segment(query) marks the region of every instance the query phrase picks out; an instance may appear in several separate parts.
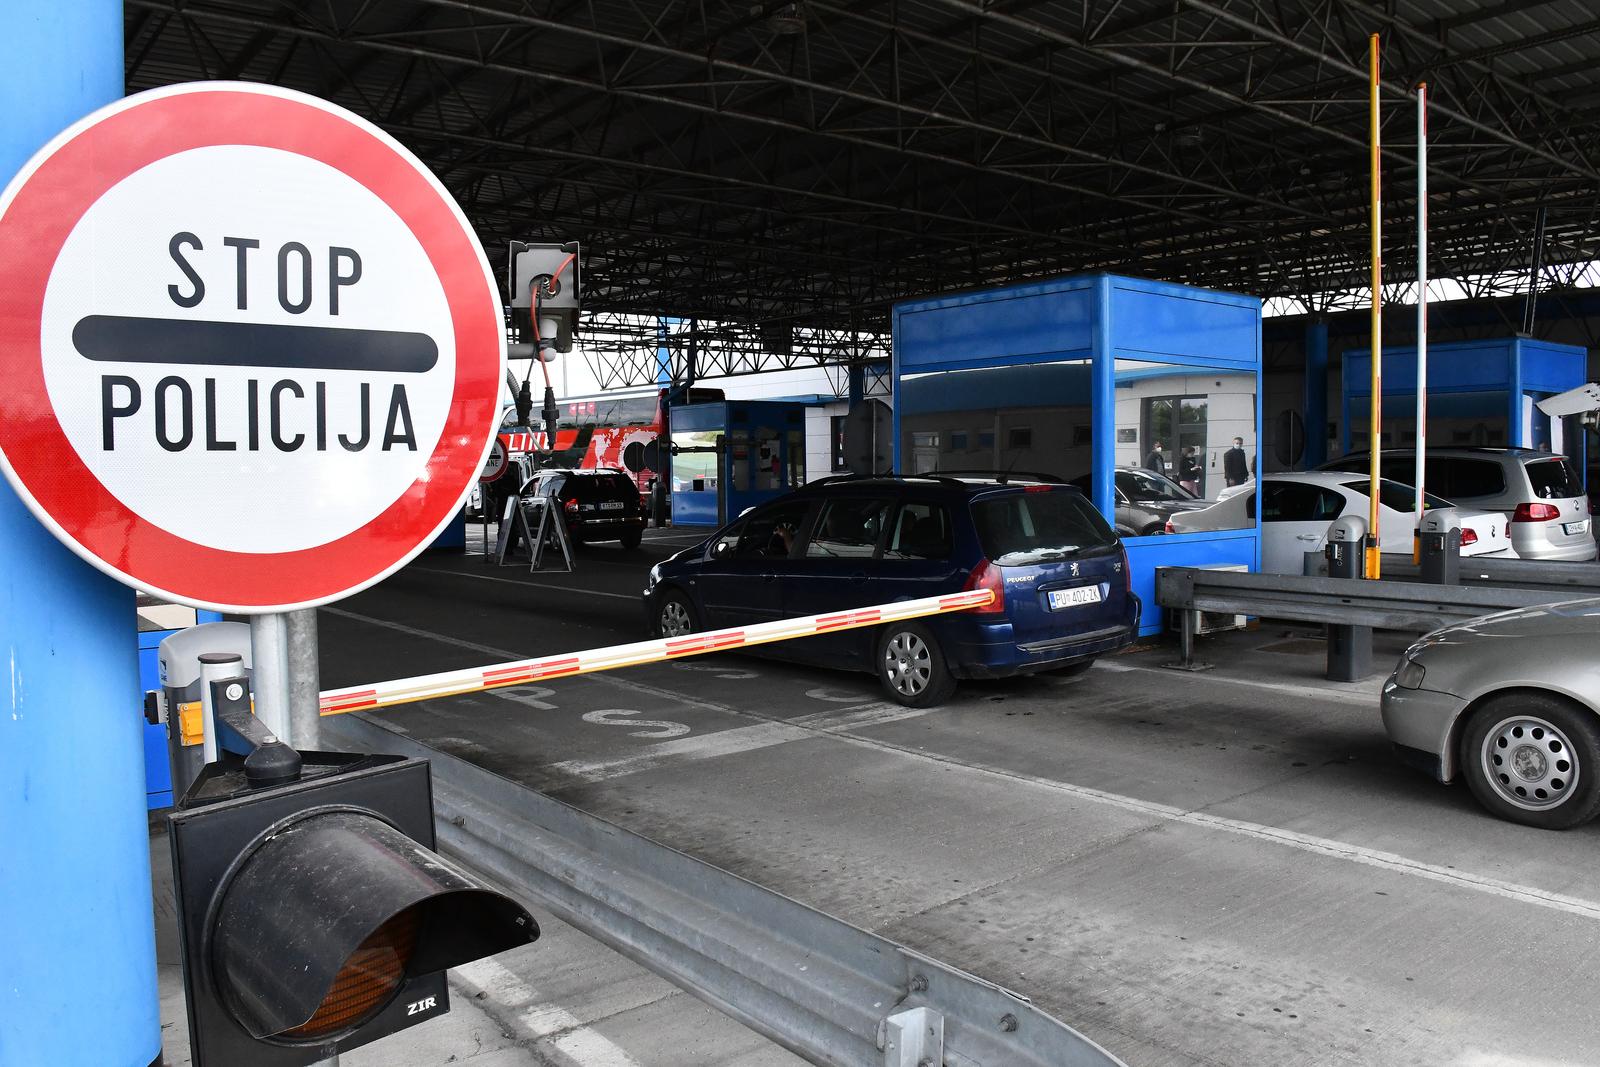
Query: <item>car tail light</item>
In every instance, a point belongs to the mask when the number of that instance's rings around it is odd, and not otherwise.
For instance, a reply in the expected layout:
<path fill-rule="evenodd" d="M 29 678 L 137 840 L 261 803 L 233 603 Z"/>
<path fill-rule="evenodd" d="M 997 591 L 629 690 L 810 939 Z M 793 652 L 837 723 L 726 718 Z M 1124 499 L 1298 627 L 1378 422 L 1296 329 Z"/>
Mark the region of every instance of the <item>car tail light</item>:
<path fill-rule="evenodd" d="M 566 512 L 575 514 L 579 509 L 579 503 L 575 498 L 566 500 L 563 505 Z"/>
<path fill-rule="evenodd" d="M 1119 550 L 1121 554 L 1122 566 L 1122 570 L 1125 586 L 1125 591 L 1131 592 L 1131 567 L 1125 545 L 1119 544 Z"/>
<path fill-rule="evenodd" d="M 1164 528 L 1164 532 L 1169 535 L 1177 532 L 1174 527 L 1172 522 L 1169 518 L 1165 523 Z"/>
<path fill-rule="evenodd" d="M 975 614 L 1001 614 L 1005 612 L 1004 580 L 1001 569 L 985 559 L 974 568 L 964 587 L 965 590 L 990 589 L 994 594 L 993 600 L 987 605 L 971 609 Z"/>
<path fill-rule="evenodd" d="M 1560 509 L 1554 505 L 1543 503 L 1521 503 L 1516 508 L 1512 517 L 1512 522 L 1539 522 L 1552 520 L 1560 517 Z"/>
<path fill-rule="evenodd" d="M 1600 515 L 1600 499 L 1591 498 L 1588 503 L 1588 510 L 1591 515 Z"/>
<path fill-rule="evenodd" d="M 1047 484 L 1037 484 L 1024 487 L 1024 491 L 1032 493 L 1041 492 L 1049 492 L 1053 486 Z"/>
<path fill-rule="evenodd" d="M 1477 534 L 1473 529 L 1463 527 L 1461 531 L 1461 539 L 1460 543 L 1462 547 L 1472 545 L 1477 543 L 1479 539 Z"/>

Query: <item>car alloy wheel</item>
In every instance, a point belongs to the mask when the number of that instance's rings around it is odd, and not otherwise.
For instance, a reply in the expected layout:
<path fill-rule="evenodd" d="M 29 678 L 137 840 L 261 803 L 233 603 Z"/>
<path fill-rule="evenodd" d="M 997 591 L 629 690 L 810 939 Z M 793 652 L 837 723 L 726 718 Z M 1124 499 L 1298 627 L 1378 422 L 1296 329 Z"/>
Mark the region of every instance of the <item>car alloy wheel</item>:
<path fill-rule="evenodd" d="M 1567 829 L 1587 822 L 1600 813 L 1600 723 L 1591 710 L 1555 693 L 1521 690 L 1493 695 L 1476 709 L 1466 724 L 1459 747 L 1461 769 L 1475 798 L 1491 813 L 1509 820 L 1551 830 Z"/>
<path fill-rule="evenodd" d="M 902 631 L 895 634 L 884 646 L 884 658 L 882 666 L 886 679 L 895 691 L 903 696 L 913 698 L 922 694 L 929 684 L 933 669 L 932 658 L 927 644 L 914 632 Z"/>
<path fill-rule="evenodd" d="M 1505 803 L 1525 810 L 1540 811 L 1560 806 L 1572 796 L 1578 787 L 1581 770 L 1571 740 L 1555 725 L 1537 716 L 1517 715 L 1498 721 L 1485 733 L 1479 754 L 1485 781 Z"/>
<path fill-rule="evenodd" d="M 693 622 L 687 605 L 680 598 L 672 597 L 663 604 L 660 610 L 658 622 L 660 636 L 670 638 L 683 636 L 693 632 Z"/>

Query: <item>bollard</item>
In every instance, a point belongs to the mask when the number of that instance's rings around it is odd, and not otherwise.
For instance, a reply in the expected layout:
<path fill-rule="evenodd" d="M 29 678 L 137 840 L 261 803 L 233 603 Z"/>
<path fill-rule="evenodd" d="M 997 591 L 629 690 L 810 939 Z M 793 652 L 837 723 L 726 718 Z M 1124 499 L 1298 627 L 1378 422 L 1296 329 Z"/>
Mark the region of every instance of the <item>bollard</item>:
<path fill-rule="evenodd" d="M 1327 679 L 1337 681 L 1358 681 L 1373 673 L 1372 632 L 1371 627 L 1329 624 L 1328 629 Z M 1328 573 L 1330 578 L 1365 579 L 1364 544 L 1367 532 L 1366 521 L 1358 516 L 1346 516 L 1330 525 L 1327 538 Z"/>
<path fill-rule="evenodd" d="M 1418 531 L 1420 546 L 1419 575 L 1421 582 L 1456 586 L 1460 581 L 1460 551 L 1462 535 L 1459 513 L 1455 508 L 1435 508 L 1425 512 Z"/>

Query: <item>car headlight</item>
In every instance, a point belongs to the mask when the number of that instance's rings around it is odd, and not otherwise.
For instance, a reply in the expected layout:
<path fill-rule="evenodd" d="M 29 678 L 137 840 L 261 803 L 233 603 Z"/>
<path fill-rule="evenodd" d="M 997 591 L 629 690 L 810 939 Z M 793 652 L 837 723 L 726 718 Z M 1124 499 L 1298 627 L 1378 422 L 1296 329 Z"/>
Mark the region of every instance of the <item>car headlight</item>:
<path fill-rule="evenodd" d="M 1425 677 L 1425 668 L 1420 662 L 1408 658 L 1403 661 L 1395 672 L 1394 677 L 1395 684 L 1401 687 L 1414 690 L 1420 689 Z"/>
<path fill-rule="evenodd" d="M 660 564 L 656 564 L 651 567 L 648 573 L 647 588 L 652 587 L 660 581 Z"/>

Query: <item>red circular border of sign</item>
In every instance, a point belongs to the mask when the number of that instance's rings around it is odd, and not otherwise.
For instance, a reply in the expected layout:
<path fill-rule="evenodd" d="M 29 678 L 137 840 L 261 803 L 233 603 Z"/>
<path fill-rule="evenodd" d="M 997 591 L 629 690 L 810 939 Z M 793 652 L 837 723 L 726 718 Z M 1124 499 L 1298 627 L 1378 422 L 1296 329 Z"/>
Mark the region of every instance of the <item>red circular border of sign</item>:
<path fill-rule="evenodd" d="M 326 602 L 377 579 L 406 560 L 448 520 L 480 471 L 499 407 L 500 304 L 475 240 L 454 207 L 413 160 L 360 124 L 303 100 L 258 90 L 211 87 L 125 104 L 59 145 L 24 182 L 0 219 L 0 367 L 8 387 L 0 392 L 0 449 L 35 503 L 92 560 L 141 587 L 194 603 L 256 612 Z M 91 473 L 66 438 L 50 404 L 43 375 L 40 329 L 45 291 L 57 258 L 72 229 L 100 196 L 140 168 L 183 151 L 219 145 L 251 145 L 298 153 L 334 167 L 372 191 L 404 221 L 425 252 L 444 290 L 455 336 L 456 368 L 453 396 L 439 442 L 421 474 L 394 504 L 359 529 L 321 546 L 280 553 L 240 553 L 201 545 L 159 529 L 126 507 Z M 493 353 L 491 361 L 474 358 L 474 353 Z M 195 507 L 208 506 L 197 491 Z"/>

